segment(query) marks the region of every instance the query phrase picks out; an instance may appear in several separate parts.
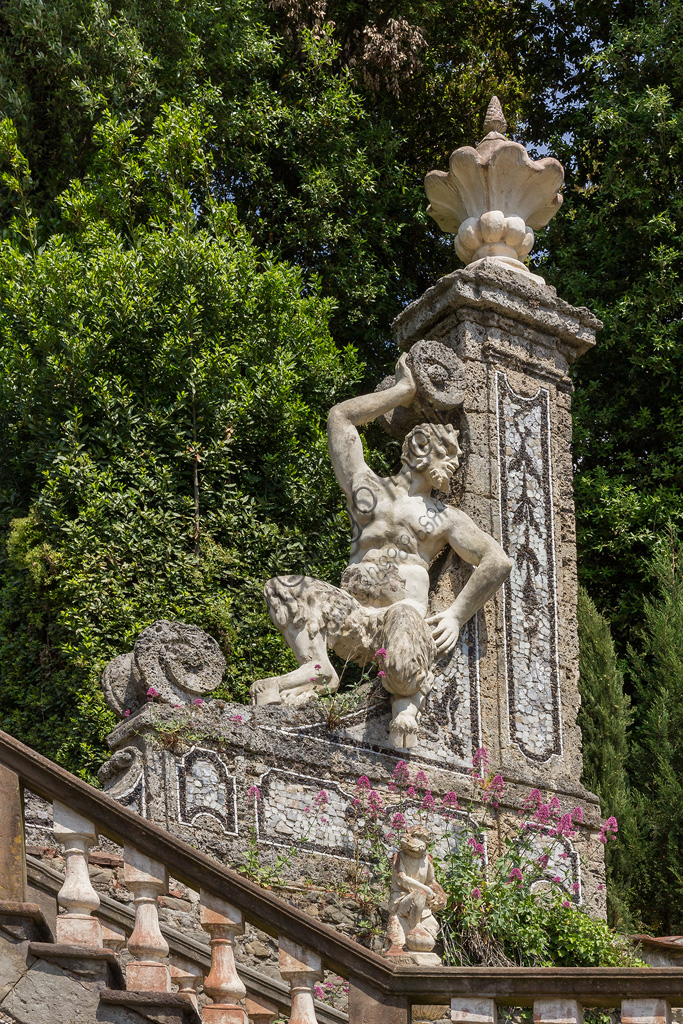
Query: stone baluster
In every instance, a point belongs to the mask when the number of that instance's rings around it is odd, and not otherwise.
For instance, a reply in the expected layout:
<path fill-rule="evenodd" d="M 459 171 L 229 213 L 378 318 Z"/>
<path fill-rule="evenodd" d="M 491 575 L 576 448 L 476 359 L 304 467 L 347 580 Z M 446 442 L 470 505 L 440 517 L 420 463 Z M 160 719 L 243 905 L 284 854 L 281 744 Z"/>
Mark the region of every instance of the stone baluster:
<path fill-rule="evenodd" d="M 572 999 L 558 998 L 545 999 L 541 998 L 535 1000 L 533 1006 L 533 1016 L 534 1024 L 583 1024 L 583 1006 L 577 1001 Z"/>
<path fill-rule="evenodd" d="M 671 1007 L 668 1001 L 664 999 L 624 999 L 621 1004 L 621 1014 L 622 1024 L 671 1024 Z"/>
<path fill-rule="evenodd" d="M 291 1001 L 290 1024 L 316 1024 L 316 1017 L 314 1005 L 314 984 L 322 979 L 322 967 L 320 957 L 309 950 L 296 944 L 287 938 L 279 937 L 279 968 L 281 977 L 290 983 Z"/>
<path fill-rule="evenodd" d="M 263 997 L 254 997 L 247 996 L 245 1004 L 247 1016 L 250 1024 L 272 1024 L 273 1020 L 278 1016 L 278 1007 Z"/>
<path fill-rule="evenodd" d="M 135 908 L 135 927 L 128 941 L 128 949 L 134 960 L 126 966 L 126 986 L 128 990 L 171 992 L 170 966 L 164 962 L 170 948 L 160 932 L 158 914 L 158 896 L 168 890 L 168 873 L 162 864 L 146 856 L 128 844 L 124 848 L 124 882 L 133 893 Z"/>
<path fill-rule="evenodd" d="M 58 943 L 66 943 L 80 946 L 101 948 L 103 944 L 100 921 L 91 915 L 100 907 L 100 898 L 91 884 L 88 867 L 88 852 L 97 840 L 97 831 L 92 823 L 60 802 L 55 800 L 53 807 L 54 813 L 54 833 L 56 841 L 65 846 L 65 880 L 57 895 L 58 903 L 67 912 L 56 917 L 56 939 Z"/>
<path fill-rule="evenodd" d="M 179 994 L 187 995 L 195 1008 L 198 1009 L 198 992 L 203 980 L 203 972 L 199 966 L 172 955 L 170 965 L 171 981 L 177 985 Z"/>
<path fill-rule="evenodd" d="M 494 999 L 486 997 L 455 997 L 451 999 L 451 1021 L 455 1024 L 497 1024 L 497 1007 Z"/>
<path fill-rule="evenodd" d="M 203 929 L 209 933 L 211 952 L 211 970 L 204 982 L 204 991 L 213 1001 L 213 1005 L 205 1006 L 202 1011 L 202 1024 L 247 1024 L 246 1011 L 239 1003 L 246 997 L 246 989 L 238 975 L 235 963 L 234 951 L 235 937 L 244 933 L 244 923 L 242 913 L 226 901 L 214 896 L 206 890 L 200 890 L 200 921 Z"/>

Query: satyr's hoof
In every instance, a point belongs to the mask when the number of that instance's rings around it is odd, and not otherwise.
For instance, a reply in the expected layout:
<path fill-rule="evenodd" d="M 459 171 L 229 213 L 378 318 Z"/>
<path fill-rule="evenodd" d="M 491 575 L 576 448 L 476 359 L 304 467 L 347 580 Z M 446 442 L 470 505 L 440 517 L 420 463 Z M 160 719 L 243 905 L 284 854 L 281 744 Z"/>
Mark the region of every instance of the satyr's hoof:
<path fill-rule="evenodd" d="M 389 736 L 389 743 L 394 747 L 401 750 L 408 749 L 415 747 L 417 743 L 417 736 L 413 733 L 406 733 L 391 729 Z"/>
<path fill-rule="evenodd" d="M 250 688 L 252 703 L 257 706 L 282 703 L 281 693 L 276 679 L 267 678 L 254 682 Z"/>
<path fill-rule="evenodd" d="M 390 733 L 389 740 L 392 745 L 399 749 L 408 749 L 416 746 L 419 726 L 415 715 L 405 711 L 401 711 L 390 723 Z"/>

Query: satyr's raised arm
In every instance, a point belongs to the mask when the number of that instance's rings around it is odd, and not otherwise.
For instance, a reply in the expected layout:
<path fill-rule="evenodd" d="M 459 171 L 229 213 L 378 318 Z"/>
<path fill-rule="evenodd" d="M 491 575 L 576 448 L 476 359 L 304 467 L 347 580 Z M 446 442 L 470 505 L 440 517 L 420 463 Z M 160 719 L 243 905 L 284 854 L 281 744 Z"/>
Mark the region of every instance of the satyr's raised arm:
<path fill-rule="evenodd" d="M 350 501 L 354 487 L 354 479 L 360 472 L 368 472 L 363 455 L 362 443 L 356 427 L 372 421 L 381 415 L 401 405 L 409 405 L 417 392 L 411 371 L 407 363 L 407 355 L 403 354 L 398 361 L 395 374 L 396 382 L 391 388 L 350 399 L 334 406 L 329 413 L 327 422 L 328 444 L 333 468 L 338 482 Z"/>
<path fill-rule="evenodd" d="M 511 571 L 512 563 L 497 541 L 479 529 L 465 513 L 456 509 L 448 509 L 447 535 L 450 545 L 463 560 L 476 567 L 466 584 L 450 607 L 429 617 L 427 621 L 433 628 L 433 635 L 439 654 L 444 654 L 454 649 L 461 628 L 496 592 Z"/>

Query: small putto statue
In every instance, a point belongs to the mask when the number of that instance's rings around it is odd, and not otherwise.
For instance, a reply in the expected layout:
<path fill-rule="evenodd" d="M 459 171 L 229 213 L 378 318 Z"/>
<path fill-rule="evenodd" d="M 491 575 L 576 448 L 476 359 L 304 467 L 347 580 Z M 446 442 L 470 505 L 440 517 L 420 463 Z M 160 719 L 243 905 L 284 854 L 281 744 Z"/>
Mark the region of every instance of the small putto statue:
<path fill-rule="evenodd" d="M 432 911 L 444 909 L 447 903 L 447 894 L 436 880 L 432 856 L 428 852 L 428 845 L 432 834 L 423 824 L 417 824 L 406 830 L 401 836 L 399 851 L 394 855 L 389 906 L 389 917 L 386 935 L 386 956 L 407 956 L 413 963 L 430 964 L 440 964 L 440 957 L 432 952 L 438 935 L 439 924 Z"/>

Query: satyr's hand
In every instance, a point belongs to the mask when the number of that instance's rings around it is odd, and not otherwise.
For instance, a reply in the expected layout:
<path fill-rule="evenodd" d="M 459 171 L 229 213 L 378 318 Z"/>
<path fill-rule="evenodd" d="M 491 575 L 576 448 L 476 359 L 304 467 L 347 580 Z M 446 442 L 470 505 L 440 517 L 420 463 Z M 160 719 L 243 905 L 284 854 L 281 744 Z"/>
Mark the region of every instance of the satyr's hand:
<path fill-rule="evenodd" d="M 397 404 L 404 406 L 409 406 L 417 393 L 417 389 L 411 369 L 408 363 L 408 353 L 403 353 L 396 364 L 395 373 L 395 386 L 400 386 L 405 392 L 407 396 Z"/>
<path fill-rule="evenodd" d="M 432 633 L 439 655 L 447 654 L 455 648 L 462 624 L 449 608 L 428 617 L 425 622 L 432 627 Z"/>

